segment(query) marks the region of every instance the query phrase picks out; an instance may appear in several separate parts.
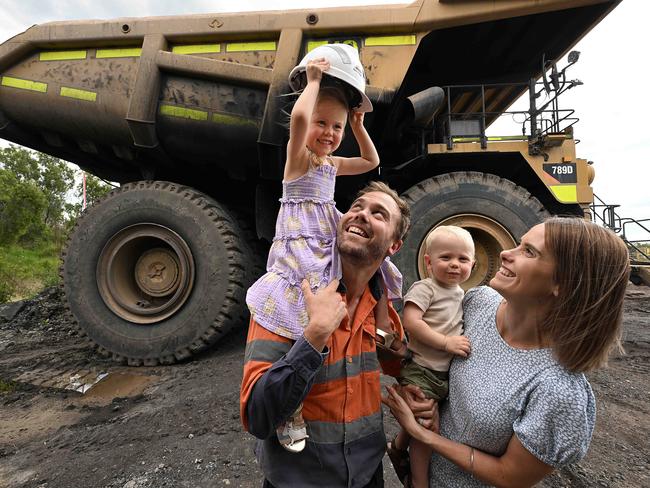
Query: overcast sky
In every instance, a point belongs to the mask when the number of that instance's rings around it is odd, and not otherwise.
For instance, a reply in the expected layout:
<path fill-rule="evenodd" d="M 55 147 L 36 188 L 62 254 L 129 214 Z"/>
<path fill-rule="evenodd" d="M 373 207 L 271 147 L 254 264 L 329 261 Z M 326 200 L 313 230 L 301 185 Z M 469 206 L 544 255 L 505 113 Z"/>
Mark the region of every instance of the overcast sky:
<path fill-rule="evenodd" d="M 650 3 L 646 0 L 625 0 L 575 47 L 581 54 L 580 61 L 569 72 L 570 78 L 579 78 L 585 85 L 573 89 L 561 98 L 561 108 L 575 108 L 580 121 L 575 128 L 575 137 L 581 141 L 578 147 L 578 156 L 594 161 L 596 172 L 595 193 L 606 202 L 620 204 L 619 214 L 625 217 L 650 218 L 650 111 L 648 51 L 650 47 L 650 30 L 647 23 L 650 16 Z M 361 0 L 249 0 L 245 1 L 221 0 L 109 0 L 0 0 L 0 43 L 34 24 L 57 20 L 80 19 L 93 19 L 137 16 L 262 10 L 272 5 L 274 9 L 307 8 L 364 4 L 409 3 L 386 0 L 365 1 Z M 499 127 L 500 135 L 517 133 L 517 128 L 513 125 L 511 130 Z M 0 139 L 0 146 L 7 142 Z"/>

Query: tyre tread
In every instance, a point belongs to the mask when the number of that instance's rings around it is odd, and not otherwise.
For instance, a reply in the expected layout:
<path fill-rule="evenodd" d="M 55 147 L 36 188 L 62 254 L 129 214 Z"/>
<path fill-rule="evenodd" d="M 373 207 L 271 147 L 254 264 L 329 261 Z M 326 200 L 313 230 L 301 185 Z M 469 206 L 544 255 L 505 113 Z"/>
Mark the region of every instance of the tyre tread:
<path fill-rule="evenodd" d="M 520 229 L 523 224 L 530 225 L 541 222 L 550 215 L 541 202 L 524 188 L 511 181 L 493 174 L 474 171 L 458 171 L 439 175 L 419 182 L 409 188 L 401 195 L 410 205 L 413 219 L 412 229 L 401 250 L 395 257 L 395 261 L 403 273 L 406 286 L 419 279 L 416 263 L 420 241 L 424 237 L 419 233 L 427 231 L 418 223 L 423 222 L 429 225 L 428 221 L 419 220 L 426 214 L 431 221 L 430 226 L 457 213 L 463 213 L 462 207 L 455 203 L 457 199 L 476 202 L 482 199 L 491 204 L 493 208 L 484 215 L 499 222 L 502 218 L 510 224 Z M 504 209 L 504 213 L 499 214 L 500 209 Z M 472 210 L 480 215 L 481 211 Z M 510 225 L 502 224 L 506 229 Z"/>
<path fill-rule="evenodd" d="M 248 286 L 261 274 L 263 257 L 258 252 L 249 225 L 242 216 L 225 208 L 210 197 L 189 187 L 169 182 L 148 180 L 124 184 L 112 190 L 92 206 L 96 207 L 127 192 L 138 190 L 153 190 L 174 193 L 194 204 L 211 219 L 224 241 L 226 252 L 227 265 L 229 269 L 227 290 L 221 308 L 211 324 L 207 324 L 205 328 L 191 344 L 181 345 L 171 354 L 165 354 L 159 357 L 138 358 L 109 352 L 105 347 L 93 341 L 71 311 L 70 300 L 64 282 L 66 260 L 70 259 L 68 250 L 74 235 L 88 218 L 92 218 L 92 208 L 86 209 L 77 220 L 62 251 L 59 270 L 60 286 L 63 292 L 65 313 L 78 330 L 80 335 L 86 338 L 98 354 L 112 356 L 114 361 L 135 366 L 165 364 L 186 360 L 215 343 L 226 333 L 237 326 L 244 326 L 248 311 L 245 305 L 245 296 Z"/>

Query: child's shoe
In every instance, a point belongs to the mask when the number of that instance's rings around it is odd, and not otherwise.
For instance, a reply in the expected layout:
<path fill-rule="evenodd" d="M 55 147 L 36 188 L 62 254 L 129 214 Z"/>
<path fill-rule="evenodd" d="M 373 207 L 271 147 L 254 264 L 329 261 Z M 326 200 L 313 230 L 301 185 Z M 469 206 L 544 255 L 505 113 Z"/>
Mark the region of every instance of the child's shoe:
<path fill-rule="evenodd" d="M 391 349 L 392 344 L 395 340 L 395 336 L 392 332 L 387 332 L 378 327 L 376 329 L 376 340 L 377 346 L 386 349 Z"/>
<path fill-rule="evenodd" d="M 307 435 L 306 424 L 302 416 L 302 404 L 287 421 L 286 423 L 280 425 L 276 430 L 277 436 L 280 443 L 284 448 L 290 452 L 297 453 L 305 449 L 306 440 L 309 436 Z"/>

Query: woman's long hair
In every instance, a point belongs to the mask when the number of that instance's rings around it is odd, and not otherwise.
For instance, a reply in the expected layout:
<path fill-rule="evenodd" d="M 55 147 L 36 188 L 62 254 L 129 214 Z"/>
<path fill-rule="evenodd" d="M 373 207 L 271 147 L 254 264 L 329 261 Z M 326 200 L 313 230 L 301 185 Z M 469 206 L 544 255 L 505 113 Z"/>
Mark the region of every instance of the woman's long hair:
<path fill-rule="evenodd" d="M 554 353 L 559 363 L 569 370 L 579 372 L 589 371 L 605 365 L 612 348 L 622 352 L 621 342 L 623 303 L 630 270 L 628 251 L 623 241 L 611 231 L 581 218 L 553 217 L 545 222 L 545 244 L 555 259 L 554 281 L 558 286 L 558 296 L 547 316 L 542 332 L 551 342 Z"/>

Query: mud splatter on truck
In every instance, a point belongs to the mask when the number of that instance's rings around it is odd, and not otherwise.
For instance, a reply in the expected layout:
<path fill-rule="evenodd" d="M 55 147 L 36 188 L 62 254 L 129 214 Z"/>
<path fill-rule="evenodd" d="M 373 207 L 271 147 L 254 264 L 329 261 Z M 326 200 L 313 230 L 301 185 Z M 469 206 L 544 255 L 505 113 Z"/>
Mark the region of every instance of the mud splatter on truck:
<path fill-rule="evenodd" d="M 404 5 L 65 22 L 37 25 L 0 45 L 0 137 L 70 161 L 93 174 L 122 184 L 80 218 L 64 253 L 62 275 L 67 307 L 99 352 L 132 365 L 174 363 L 206 348 L 232 328 L 245 326 L 247 314 L 244 299 L 247 286 L 261 273 L 265 255 L 264 242 L 272 238 L 287 137 L 282 114 L 291 98 L 287 75 L 301 57 L 319 44 L 342 42 L 358 48 L 368 79 L 367 92 L 376 109 L 365 121 L 382 159 L 380 173 L 339 179 L 337 201 L 343 210 L 354 193 L 368 178 L 383 178 L 410 201 L 414 215 L 412 231 L 396 259 L 409 285 L 422 274 L 422 243 L 432 228 L 442 223 L 466 226 L 476 240 L 478 265 L 468 285 L 483 283 L 497 270 L 499 250 L 512 246 L 527 228 L 551 214 L 585 215 L 593 201 L 593 167 L 576 154 L 572 114 L 553 105 L 539 105 L 535 94 L 544 89 L 552 99 L 570 87 L 554 63 L 620 2 L 599 0 L 475 1 L 420 0 Z M 523 128 L 516 136 L 487 137 L 486 128 L 528 90 L 532 106 L 523 115 Z M 339 149 L 342 156 L 357 151 L 350 136 Z M 548 71 L 547 84 L 534 82 Z"/>

